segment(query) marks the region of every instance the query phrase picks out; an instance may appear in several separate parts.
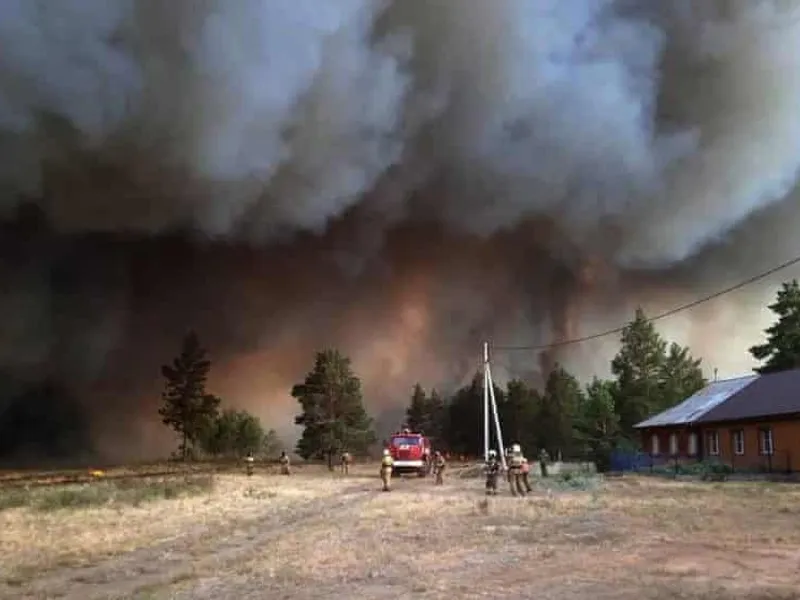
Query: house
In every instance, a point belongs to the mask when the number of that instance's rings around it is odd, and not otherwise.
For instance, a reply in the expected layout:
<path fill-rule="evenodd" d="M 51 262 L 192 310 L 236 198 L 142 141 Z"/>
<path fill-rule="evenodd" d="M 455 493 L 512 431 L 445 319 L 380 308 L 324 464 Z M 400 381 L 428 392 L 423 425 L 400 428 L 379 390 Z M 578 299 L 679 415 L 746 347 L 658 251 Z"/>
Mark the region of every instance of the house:
<path fill-rule="evenodd" d="M 711 383 L 680 404 L 645 420 L 634 427 L 641 432 L 643 447 L 654 459 L 672 460 L 685 459 L 715 459 L 730 465 L 736 469 L 793 472 L 800 471 L 800 368 L 777 373 L 745 376 Z"/>

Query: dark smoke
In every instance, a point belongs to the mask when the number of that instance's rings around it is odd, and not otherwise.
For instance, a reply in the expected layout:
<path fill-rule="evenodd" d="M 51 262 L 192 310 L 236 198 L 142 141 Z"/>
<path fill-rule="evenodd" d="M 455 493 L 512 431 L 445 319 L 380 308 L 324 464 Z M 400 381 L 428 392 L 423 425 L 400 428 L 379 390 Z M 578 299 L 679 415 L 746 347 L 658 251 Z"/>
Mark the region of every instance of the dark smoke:
<path fill-rule="evenodd" d="M 314 350 L 333 343 L 352 356 L 374 411 L 395 410 L 416 380 L 446 388 L 467 380 L 478 363 L 482 339 L 505 345 L 545 344 L 616 326 L 640 303 L 655 313 L 800 254 L 800 206 L 796 194 L 800 136 L 800 1 L 493 0 L 237 0 L 63 0 L 57 3 L 5 0 L 0 6 L 0 207 L 3 218 L 0 297 L 0 432 L 7 452 L 95 453 L 118 458 L 160 454 L 171 440 L 154 417 L 159 394 L 158 367 L 176 352 L 183 332 L 196 327 L 215 360 L 214 390 L 289 435 L 295 406 L 287 391 L 311 364 Z M 746 351 L 769 317 L 761 308 L 776 280 L 662 323 L 664 332 L 691 346 L 724 376 L 750 368 Z M 585 376 L 604 373 L 616 340 L 609 338 L 552 352 L 498 355 L 498 373 L 535 378 L 556 359 Z"/>

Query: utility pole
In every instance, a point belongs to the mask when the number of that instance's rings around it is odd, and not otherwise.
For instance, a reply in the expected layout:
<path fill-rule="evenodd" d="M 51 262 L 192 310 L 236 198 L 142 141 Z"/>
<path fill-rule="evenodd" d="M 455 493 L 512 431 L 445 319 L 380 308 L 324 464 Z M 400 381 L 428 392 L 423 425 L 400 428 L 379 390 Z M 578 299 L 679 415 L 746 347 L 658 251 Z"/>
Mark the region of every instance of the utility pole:
<path fill-rule="evenodd" d="M 506 463 L 502 432 L 497 408 L 488 350 L 488 342 L 484 342 L 484 396 L 483 400 L 484 408 L 484 450 L 485 454 L 484 459 L 488 461 L 488 453 L 490 436 L 489 415 L 489 407 L 491 404 L 491 410 L 495 426 L 501 463 L 505 470 L 507 466 Z"/>
<path fill-rule="evenodd" d="M 489 369 L 489 363 L 488 342 L 484 342 L 483 347 L 483 370 L 484 374 L 483 381 L 483 421 L 484 425 L 483 429 L 484 445 L 484 462 L 488 461 L 490 439 L 489 416 L 489 388 L 490 384 Z"/>

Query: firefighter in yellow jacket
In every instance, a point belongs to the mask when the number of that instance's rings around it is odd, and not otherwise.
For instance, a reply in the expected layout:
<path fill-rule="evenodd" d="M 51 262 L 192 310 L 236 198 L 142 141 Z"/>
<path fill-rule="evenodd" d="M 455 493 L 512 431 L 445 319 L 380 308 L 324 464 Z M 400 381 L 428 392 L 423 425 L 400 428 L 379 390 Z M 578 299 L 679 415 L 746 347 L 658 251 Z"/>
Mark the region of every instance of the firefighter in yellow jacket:
<path fill-rule="evenodd" d="M 349 469 L 352 462 L 352 457 L 350 453 L 346 451 L 343 451 L 340 457 L 340 470 L 343 475 L 349 474 Z"/>
<path fill-rule="evenodd" d="M 288 456 L 285 451 L 282 451 L 279 460 L 281 474 L 286 475 L 290 475 L 291 472 L 290 467 L 290 460 Z"/>
<path fill-rule="evenodd" d="M 523 462 L 523 455 L 519 444 L 513 444 L 511 448 L 510 459 L 508 465 L 509 484 L 512 496 L 526 496 L 526 491 L 523 482 L 522 472 Z"/>
<path fill-rule="evenodd" d="M 446 468 L 446 461 L 444 457 L 440 451 L 434 452 L 433 468 L 435 479 L 435 484 L 439 485 L 443 484 L 443 478 L 444 472 Z"/>
<path fill-rule="evenodd" d="M 529 478 L 530 469 L 530 465 L 527 458 L 523 455 L 522 459 L 521 474 L 521 479 L 524 487 L 527 493 L 531 493 L 532 489 Z"/>
<path fill-rule="evenodd" d="M 248 476 L 252 476 L 254 471 L 254 458 L 252 452 L 248 452 L 245 458 L 246 472 Z"/>
<path fill-rule="evenodd" d="M 383 491 L 390 492 L 390 484 L 393 467 L 393 459 L 389 450 L 384 448 L 381 463 L 380 474 L 383 485 Z"/>

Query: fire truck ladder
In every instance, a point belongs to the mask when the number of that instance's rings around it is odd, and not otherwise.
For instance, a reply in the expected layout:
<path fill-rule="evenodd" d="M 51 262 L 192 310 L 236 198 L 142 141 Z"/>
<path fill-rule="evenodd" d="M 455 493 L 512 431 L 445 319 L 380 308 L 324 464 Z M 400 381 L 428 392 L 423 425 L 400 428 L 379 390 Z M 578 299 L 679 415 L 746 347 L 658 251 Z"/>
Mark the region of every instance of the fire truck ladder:
<path fill-rule="evenodd" d="M 498 414 L 494 389 L 494 383 L 492 378 L 489 354 L 489 346 L 488 342 L 484 342 L 483 347 L 483 370 L 484 374 L 483 385 L 483 406 L 484 428 L 484 460 L 487 461 L 489 452 L 491 435 L 490 424 L 490 406 L 494 423 L 500 459 L 504 470 L 507 468 L 502 432 Z"/>

